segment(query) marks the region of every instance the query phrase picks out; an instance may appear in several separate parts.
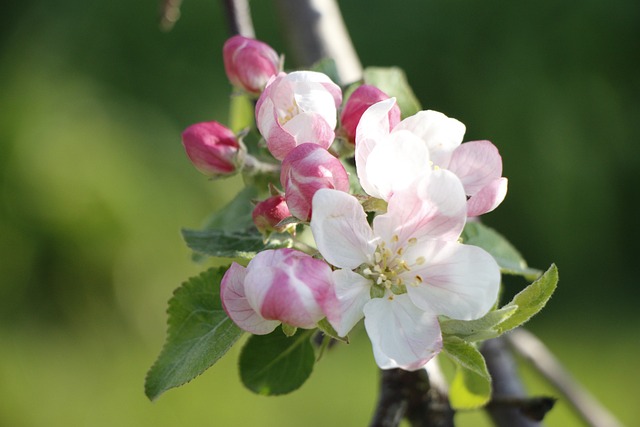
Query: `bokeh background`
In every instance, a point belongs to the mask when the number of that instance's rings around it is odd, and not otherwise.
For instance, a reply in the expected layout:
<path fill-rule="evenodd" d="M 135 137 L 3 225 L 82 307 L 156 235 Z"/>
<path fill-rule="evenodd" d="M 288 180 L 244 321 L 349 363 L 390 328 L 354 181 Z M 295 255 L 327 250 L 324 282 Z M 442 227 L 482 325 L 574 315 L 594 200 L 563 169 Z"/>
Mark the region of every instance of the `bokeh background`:
<path fill-rule="evenodd" d="M 2 5 L 0 32 L 0 426 L 358 426 L 367 424 L 376 398 L 377 374 L 366 336 L 360 334 L 348 348 L 338 348 L 323 359 L 302 389 L 286 397 L 269 398 L 252 395 L 239 384 L 236 366 L 237 348 L 201 377 L 151 403 L 143 396 L 144 375 L 158 354 L 165 338 L 166 304 L 174 288 L 209 265 L 193 263 L 178 231 L 182 227 L 197 227 L 210 212 L 222 206 L 242 184 L 238 179 L 210 182 L 193 170 L 182 150 L 179 133 L 191 123 L 207 120 L 226 122 L 230 88 L 224 75 L 220 49 L 228 34 L 221 7 L 217 1 L 185 0 L 181 19 L 169 34 L 158 30 L 156 1 L 25 0 Z M 560 270 L 560 287 L 545 311 L 528 325 L 554 351 L 570 372 L 626 425 L 640 425 L 637 385 L 640 380 L 637 263 L 640 136 L 640 3 L 632 0 L 525 0 L 521 1 L 475 0 L 352 0 L 339 3 L 363 65 L 402 66 L 424 107 L 441 111 L 467 124 L 467 140 L 490 139 L 500 148 L 511 189 L 505 203 L 484 220 L 510 238 L 534 267 L 544 268 L 556 261 Z M 252 1 L 257 35 L 285 54 L 290 50 L 270 1 Z M 550 426 L 582 425 L 562 400 L 547 418 Z M 557 395 L 539 376 L 523 368 L 530 392 Z M 460 414 L 460 425 L 483 425 L 483 414 Z"/>

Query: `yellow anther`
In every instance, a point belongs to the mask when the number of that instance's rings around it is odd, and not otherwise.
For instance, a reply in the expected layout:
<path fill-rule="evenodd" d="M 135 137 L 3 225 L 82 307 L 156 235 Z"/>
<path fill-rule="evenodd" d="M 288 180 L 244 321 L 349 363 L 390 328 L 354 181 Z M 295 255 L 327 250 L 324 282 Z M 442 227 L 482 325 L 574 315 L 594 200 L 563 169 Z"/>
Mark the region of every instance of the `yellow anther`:
<path fill-rule="evenodd" d="M 426 261 L 424 257 L 422 256 L 418 256 L 420 257 L 416 258 L 415 263 L 418 265 L 423 265 L 425 262 Z"/>
<path fill-rule="evenodd" d="M 423 278 L 419 275 L 416 275 L 415 277 L 418 282 L 418 283 L 422 283 L 423 282 Z"/>
<path fill-rule="evenodd" d="M 400 256 L 402 255 L 404 251 L 403 247 L 401 247 L 397 249 L 396 253 L 399 257 Z"/>
<path fill-rule="evenodd" d="M 413 245 L 417 243 L 417 238 L 413 237 L 408 239 L 408 244 Z"/>
<path fill-rule="evenodd" d="M 399 241 L 399 236 L 397 235 L 393 235 L 391 239 L 393 243 L 394 242 L 395 243 Z"/>

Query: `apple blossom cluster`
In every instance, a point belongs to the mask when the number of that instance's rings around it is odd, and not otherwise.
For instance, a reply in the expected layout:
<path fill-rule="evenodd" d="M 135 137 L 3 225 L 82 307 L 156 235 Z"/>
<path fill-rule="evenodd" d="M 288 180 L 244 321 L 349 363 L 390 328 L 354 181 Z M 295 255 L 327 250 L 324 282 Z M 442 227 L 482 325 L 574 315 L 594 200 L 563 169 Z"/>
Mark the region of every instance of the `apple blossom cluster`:
<path fill-rule="evenodd" d="M 266 158 L 250 152 L 239 135 L 217 122 L 197 123 L 187 128 L 182 135 L 184 149 L 196 168 L 210 177 L 224 177 L 240 172 L 247 175 L 259 170 L 280 171 L 261 189 L 270 195 L 256 202 L 252 217 L 256 227 L 267 242 L 273 234 L 291 233 L 291 246 L 261 250 L 244 266 L 234 261 L 220 283 L 220 294 L 225 313 L 242 329 L 257 336 L 271 333 L 282 323 L 288 330 L 317 328 L 325 318 L 339 338 L 347 336 L 362 319 L 372 345 L 375 360 L 380 368 L 420 369 L 442 349 L 443 341 L 439 318 L 471 320 L 483 317 L 496 304 L 500 283 L 500 268 L 492 256 L 482 248 L 461 243 L 461 235 L 468 220 L 496 209 L 507 193 L 507 179 L 502 176 L 502 161 L 496 147 L 489 141 L 462 142 L 466 127 L 461 122 L 434 110 L 420 111 L 402 119 L 398 102 L 373 85 L 361 84 L 348 95 L 326 75 L 317 71 L 282 72 L 282 60 L 271 47 L 257 40 L 234 36 L 226 42 L 222 53 L 229 82 L 255 101 L 255 124 Z M 303 245 L 300 236 L 306 227 L 312 234 Z"/>

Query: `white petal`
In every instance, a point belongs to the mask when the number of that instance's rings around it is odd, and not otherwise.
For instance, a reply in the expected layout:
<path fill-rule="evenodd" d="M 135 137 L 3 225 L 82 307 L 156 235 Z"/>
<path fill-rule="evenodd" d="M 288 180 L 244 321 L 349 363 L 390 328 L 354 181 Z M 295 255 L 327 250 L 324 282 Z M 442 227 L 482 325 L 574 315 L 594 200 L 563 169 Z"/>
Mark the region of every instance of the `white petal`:
<path fill-rule="evenodd" d="M 428 110 L 426 111 L 421 111 L 412 116 L 406 118 L 395 127 L 394 131 L 405 129 L 414 133 L 420 137 L 427 145 L 431 154 L 431 158 L 435 165 L 443 168 L 447 168 L 452 153 L 462 142 L 466 128 L 462 123 L 437 111 Z"/>
<path fill-rule="evenodd" d="M 412 301 L 421 309 L 453 318 L 463 320 L 477 319 L 487 313 L 492 307 L 497 299 L 500 281 L 500 270 L 492 256 L 479 247 L 451 242 L 430 241 L 418 243 L 404 255 L 409 262 L 420 255 L 424 261 L 422 265 L 414 267 L 402 276 L 406 283 L 423 282 L 416 285 L 407 285 L 407 292 Z"/>
<path fill-rule="evenodd" d="M 411 186 L 394 194 L 389 201 L 387 213 L 378 216 L 374 219 L 373 226 L 376 235 L 380 236 L 388 244 L 396 241 L 398 246 L 405 246 L 410 239 L 424 239 L 457 240 L 461 233 L 466 220 L 467 202 L 462 185 L 457 177 L 448 171 L 440 169 L 434 171 L 427 176 L 417 181 Z"/>
<path fill-rule="evenodd" d="M 319 251 L 330 264 L 340 268 L 353 269 L 364 263 L 370 263 L 376 247 L 375 240 L 371 229 L 367 222 L 366 215 L 356 198 L 347 193 L 341 191 L 328 189 L 321 189 L 314 194 L 312 206 L 313 214 L 310 223 L 313 235 Z"/>
<path fill-rule="evenodd" d="M 447 168 L 457 175 L 462 182 L 467 195 L 473 196 L 485 187 L 502 176 L 502 160 L 497 148 L 489 141 L 471 141 L 460 145 L 453 153 L 450 164 Z"/>
<path fill-rule="evenodd" d="M 334 286 L 335 293 L 338 300 L 339 308 L 338 316 L 331 318 L 328 316 L 330 322 L 340 336 L 346 336 L 349 332 L 363 316 L 363 307 L 370 299 L 371 281 L 356 273 L 350 270 L 342 269 L 333 272 Z"/>
<path fill-rule="evenodd" d="M 369 184 L 369 179 L 366 168 L 369 155 L 376 145 L 387 137 L 390 133 L 389 126 L 390 128 L 388 113 L 394 106 L 396 102 L 394 97 L 372 105 L 363 114 L 356 129 L 356 139 L 355 158 L 358 178 L 366 192 L 368 188 L 376 188 Z M 367 193 L 376 197 L 376 195 Z"/>
<path fill-rule="evenodd" d="M 506 196 L 508 184 L 507 178 L 502 177 L 497 179 L 469 198 L 467 202 L 468 214 L 469 217 L 482 215 L 495 209 L 503 201 Z"/>
<path fill-rule="evenodd" d="M 420 176 L 429 173 L 431 169 L 429 162 L 429 151 L 420 138 L 407 131 L 399 131 L 391 134 L 382 140 L 370 153 L 366 166 L 366 175 L 369 181 L 362 183 L 363 189 L 373 196 L 388 200 L 393 193 L 407 187 Z"/>
<path fill-rule="evenodd" d="M 247 269 L 234 262 L 225 274 L 221 282 L 220 296 L 225 310 L 229 316 L 240 328 L 253 334 L 262 335 L 272 332 L 280 323 L 279 321 L 266 320 L 255 311 L 250 305 L 246 297 L 244 287 L 244 281 Z"/>
<path fill-rule="evenodd" d="M 421 368 L 441 350 L 442 344 L 440 329 L 436 315 L 422 311 L 411 302 L 407 294 L 394 296 L 391 301 L 389 297 L 372 299 L 364 306 L 365 326 L 371 341 L 376 362 L 381 369 L 399 368 L 411 371 Z"/>

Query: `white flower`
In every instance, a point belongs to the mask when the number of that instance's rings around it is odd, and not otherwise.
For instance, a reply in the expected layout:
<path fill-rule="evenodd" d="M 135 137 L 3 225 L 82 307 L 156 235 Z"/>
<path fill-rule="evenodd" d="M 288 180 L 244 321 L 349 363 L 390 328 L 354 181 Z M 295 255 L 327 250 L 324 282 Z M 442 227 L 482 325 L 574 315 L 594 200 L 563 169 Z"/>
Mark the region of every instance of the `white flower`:
<path fill-rule="evenodd" d="M 499 269 L 494 259 L 481 248 L 457 243 L 466 219 L 466 198 L 461 182 L 448 170 L 436 170 L 393 193 L 389 200 L 387 213 L 374 218 L 372 228 L 367 221 L 366 214 L 355 197 L 341 191 L 322 189 L 314 195 L 311 227 L 318 249 L 328 262 L 338 268 L 332 277 L 340 310 L 326 316 L 338 333 L 344 337 L 364 315 L 366 330 L 371 340 L 376 361 L 381 368 L 419 369 L 440 351 L 442 344 L 437 315 L 444 315 L 456 319 L 469 320 L 481 317 L 492 307 L 497 297 L 500 279 Z"/>
<path fill-rule="evenodd" d="M 464 124 L 439 112 L 428 110 L 419 112 L 403 120 L 390 131 L 388 114 L 395 105 L 395 98 L 376 103 L 367 109 L 360 120 L 356 132 L 356 162 L 358 177 L 363 188 L 369 195 L 386 200 L 395 192 L 409 185 L 420 176 L 438 168 L 450 170 L 462 181 L 465 193 L 469 197 L 468 206 L 468 216 L 477 216 L 495 209 L 503 201 L 507 191 L 507 179 L 502 176 L 502 160 L 496 147 L 490 141 L 473 141 L 462 144 L 465 128 Z"/>

